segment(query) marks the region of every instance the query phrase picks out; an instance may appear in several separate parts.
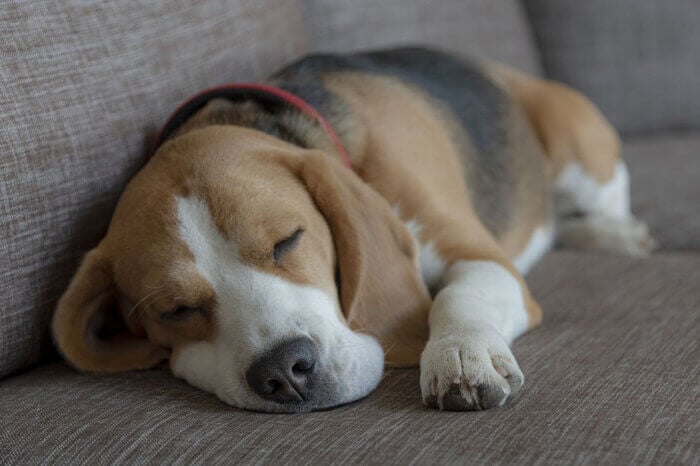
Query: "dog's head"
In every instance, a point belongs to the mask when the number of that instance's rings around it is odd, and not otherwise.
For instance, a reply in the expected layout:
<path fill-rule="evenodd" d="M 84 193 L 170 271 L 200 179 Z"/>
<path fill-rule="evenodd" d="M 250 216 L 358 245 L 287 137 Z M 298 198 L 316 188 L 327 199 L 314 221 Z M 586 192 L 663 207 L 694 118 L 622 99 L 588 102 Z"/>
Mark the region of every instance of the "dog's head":
<path fill-rule="evenodd" d="M 389 204 L 352 172 L 324 153 L 301 149 L 253 130 L 229 126 L 212 126 L 187 132 L 165 144 L 129 185 L 122 195 L 105 238 L 87 256 L 58 305 L 53 322 L 54 337 L 63 355 L 78 369 L 104 372 L 149 368 L 168 358 L 173 374 L 237 407 L 257 410 L 294 412 L 335 406 L 365 396 L 379 383 L 385 358 L 399 364 L 415 363 L 424 343 L 429 297 L 418 272 L 414 239 L 392 213 Z"/>

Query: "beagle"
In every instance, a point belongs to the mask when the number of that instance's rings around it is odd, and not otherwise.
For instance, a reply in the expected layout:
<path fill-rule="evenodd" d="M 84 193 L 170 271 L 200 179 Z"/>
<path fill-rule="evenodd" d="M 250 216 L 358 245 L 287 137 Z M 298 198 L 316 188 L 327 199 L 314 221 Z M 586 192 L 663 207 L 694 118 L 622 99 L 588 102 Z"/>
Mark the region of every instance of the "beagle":
<path fill-rule="evenodd" d="M 53 320 L 54 341 L 67 360 L 81 371 L 110 372 L 149 368 L 167 360 L 174 375 L 236 407 L 269 412 L 300 412 L 337 406 L 367 396 L 379 383 L 385 366 L 420 366 L 420 389 L 426 405 L 445 410 L 479 410 L 501 406 L 520 389 L 525 379 L 509 347 L 515 338 L 539 324 L 543 315 L 522 276 L 556 241 L 566 247 L 645 255 L 654 247 L 645 225 L 630 214 L 629 181 L 617 134 L 588 99 L 563 85 L 525 75 L 499 64 L 470 62 L 420 47 L 345 55 L 311 55 L 285 67 L 265 83 L 223 86 L 198 95 L 180 108 L 165 127 L 155 154 L 124 190 L 104 239 L 86 257 L 58 304 Z"/>

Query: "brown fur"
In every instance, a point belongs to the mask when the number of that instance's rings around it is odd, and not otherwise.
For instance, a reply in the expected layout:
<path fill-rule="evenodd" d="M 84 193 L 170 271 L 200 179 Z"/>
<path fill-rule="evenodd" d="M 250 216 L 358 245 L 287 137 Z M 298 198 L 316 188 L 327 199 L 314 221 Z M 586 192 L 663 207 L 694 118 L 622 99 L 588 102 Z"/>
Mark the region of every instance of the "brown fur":
<path fill-rule="evenodd" d="M 385 344 L 386 362 L 398 366 L 416 364 L 428 335 L 427 316 L 430 305 L 430 297 L 418 270 L 415 245 L 409 233 L 393 214 L 387 202 L 343 166 L 329 159 L 327 155 L 321 152 L 307 155 L 296 161 L 295 171 L 304 182 L 331 229 L 339 263 L 341 304 L 351 328 L 369 333 Z"/>
<path fill-rule="evenodd" d="M 449 264 L 458 260 L 492 260 L 506 267 L 520 281 L 533 326 L 541 321 L 541 309 L 532 298 L 522 277 L 512 266 L 508 254 L 488 231 L 474 211 L 467 188 L 460 153 L 463 148 L 456 145 L 451 130 L 455 125 L 418 90 L 388 78 L 345 73 L 330 78 L 326 85 L 344 98 L 361 118 L 366 129 L 366 151 L 353 159 L 359 175 L 393 205 L 398 205 L 401 218 L 406 221 L 414 219 L 424 226 L 419 239 L 425 243 L 433 241 L 438 252 Z M 529 236 L 538 219 L 543 220 L 548 206 L 535 204 L 536 219 L 514 225 L 512 235 Z M 529 188 L 547 191 L 548 184 Z M 534 211 L 531 205 L 525 212 Z M 547 198 L 540 194 L 539 200 Z M 524 233 L 515 231 L 522 228 Z"/>
<path fill-rule="evenodd" d="M 621 142 L 617 133 L 593 103 L 582 94 L 563 84 L 552 81 L 534 78 L 497 63 L 489 63 L 486 67 L 497 82 L 501 83 L 524 108 L 544 148 L 549 160 L 551 176 L 554 180 L 569 163 L 577 162 L 597 181 L 603 183 L 611 179 L 620 153 Z"/>

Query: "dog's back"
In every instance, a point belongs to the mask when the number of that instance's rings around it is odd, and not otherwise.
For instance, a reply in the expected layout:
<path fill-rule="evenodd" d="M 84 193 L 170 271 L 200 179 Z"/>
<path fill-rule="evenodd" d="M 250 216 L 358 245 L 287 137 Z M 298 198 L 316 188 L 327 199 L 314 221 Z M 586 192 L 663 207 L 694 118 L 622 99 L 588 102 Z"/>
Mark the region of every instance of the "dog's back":
<path fill-rule="evenodd" d="M 471 203 L 483 224 L 509 250 L 517 252 L 528 239 L 533 228 L 547 221 L 550 213 L 550 181 L 546 176 L 545 157 L 525 114 L 505 88 L 494 81 L 482 64 L 459 59 L 442 52 L 421 48 L 401 48 L 349 55 L 313 55 L 287 66 L 273 77 L 274 83 L 300 96 L 320 110 L 336 126 L 341 129 L 341 137 L 351 146 L 355 143 L 352 129 L 357 125 L 348 125 L 348 121 L 356 121 L 358 114 L 372 113 L 370 120 L 377 117 L 376 105 L 384 106 L 383 119 L 391 118 L 400 131 L 371 131 L 374 149 L 369 157 L 384 158 L 395 143 L 387 138 L 404 138 L 407 150 L 391 161 L 396 164 L 415 163 L 431 167 L 430 172 L 443 171 L 435 186 L 425 188 L 432 193 L 445 189 L 445 182 L 461 184 L 465 181 Z M 436 121 L 437 131 L 420 142 L 411 140 L 424 129 L 417 126 L 426 125 L 426 120 Z M 414 108 L 407 112 L 408 101 L 422 101 L 429 113 L 417 118 Z M 397 187 L 386 188 L 380 179 L 367 180 L 382 194 L 392 196 Z M 424 183 L 428 173 L 423 172 L 418 180 L 411 181 L 405 189 L 416 190 L 415 183 Z M 456 174 L 446 158 L 458 159 L 462 164 Z M 367 125 L 368 118 L 360 117 L 361 125 Z M 382 86 L 382 91 L 374 93 L 372 87 Z M 394 173 L 399 167 L 385 168 Z"/>

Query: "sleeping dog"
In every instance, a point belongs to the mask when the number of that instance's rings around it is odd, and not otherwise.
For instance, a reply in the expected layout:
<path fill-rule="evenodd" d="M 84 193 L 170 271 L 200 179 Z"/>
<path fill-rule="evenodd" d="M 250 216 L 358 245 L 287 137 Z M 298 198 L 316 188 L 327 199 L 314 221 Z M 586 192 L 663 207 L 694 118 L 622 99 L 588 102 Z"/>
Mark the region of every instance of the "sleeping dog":
<path fill-rule="evenodd" d="M 654 246 L 645 226 L 630 214 L 628 177 L 617 134 L 588 99 L 561 84 L 530 77 L 499 64 L 470 62 L 428 49 L 404 48 L 351 55 L 312 55 L 291 64 L 261 84 L 234 84 L 205 91 L 184 104 L 165 125 L 156 152 L 122 194 L 105 238 L 86 257 L 54 312 L 53 329 L 56 344 L 69 363 L 84 371 L 109 372 L 150 368 L 167 359 L 173 374 L 237 407 L 268 412 L 298 412 L 332 407 L 364 397 L 378 385 L 385 366 L 420 366 L 420 388 L 425 404 L 444 410 L 478 410 L 501 406 L 520 389 L 525 379 L 509 347 L 514 339 L 541 322 L 542 313 L 521 276 L 556 242 L 566 247 L 645 255 Z"/>

